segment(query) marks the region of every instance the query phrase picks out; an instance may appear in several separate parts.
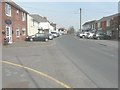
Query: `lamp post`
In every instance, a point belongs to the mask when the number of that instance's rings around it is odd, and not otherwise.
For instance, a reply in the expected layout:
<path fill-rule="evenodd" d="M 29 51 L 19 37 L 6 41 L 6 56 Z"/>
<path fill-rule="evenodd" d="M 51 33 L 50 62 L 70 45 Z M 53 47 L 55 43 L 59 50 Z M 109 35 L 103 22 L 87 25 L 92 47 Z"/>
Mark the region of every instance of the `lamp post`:
<path fill-rule="evenodd" d="M 80 33 L 82 31 L 81 28 L 81 11 L 82 9 L 80 7 Z"/>

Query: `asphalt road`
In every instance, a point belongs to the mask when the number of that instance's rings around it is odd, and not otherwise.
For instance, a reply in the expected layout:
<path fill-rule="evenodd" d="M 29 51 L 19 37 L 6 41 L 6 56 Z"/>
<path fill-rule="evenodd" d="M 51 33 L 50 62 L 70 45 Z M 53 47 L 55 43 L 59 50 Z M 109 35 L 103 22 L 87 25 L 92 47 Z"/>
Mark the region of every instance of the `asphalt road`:
<path fill-rule="evenodd" d="M 92 42 L 89 40 L 85 39 L 81 39 L 77 38 L 74 36 L 67 36 L 57 39 L 58 44 L 61 49 L 66 56 L 70 58 L 70 61 L 86 75 L 97 87 L 102 88 L 113 88 L 118 87 L 118 48 L 112 47 L 108 45 L 101 44 L 98 42 L 99 43 Z"/>
<path fill-rule="evenodd" d="M 3 61 L 4 61 L 10 62 L 18 64 L 16 66 L 12 64 L 8 63 L 3 63 L 3 87 L 26 87 L 33 88 L 31 87 L 40 88 L 64 88 L 68 86 L 69 88 L 69 86 L 73 88 L 97 88 L 95 87 L 102 88 L 117 88 L 118 86 L 118 50 L 117 48 L 98 43 L 88 40 L 84 39 L 80 39 L 74 36 L 65 35 L 65 36 L 60 37 L 46 43 L 42 43 L 42 44 L 38 42 L 36 43 L 22 43 L 18 45 L 20 46 L 7 47 L 3 47 L 3 53 L 2 57 Z M 28 69 L 18 66 L 20 65 L 29 67 Z"/>

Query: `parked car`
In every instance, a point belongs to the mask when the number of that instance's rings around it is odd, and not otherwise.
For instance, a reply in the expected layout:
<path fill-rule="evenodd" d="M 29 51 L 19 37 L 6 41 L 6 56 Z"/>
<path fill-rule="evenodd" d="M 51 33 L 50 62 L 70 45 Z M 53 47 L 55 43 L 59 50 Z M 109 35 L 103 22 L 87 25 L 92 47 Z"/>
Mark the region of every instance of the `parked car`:
<path fill-rule="evenodd" d="M 89 33 L 87 32 L 80 32 L 79 35 L 80 38 L 86 38 Z"/>
<path fill-rule="evenodd" d="M 95 32 L 88 32 L 87 37 L 86 35 L 87 39 L 93 39 L 93 34 L 94 36 Z"/>
<path fill-rule="evenodd" d="M 32 41 L 30 42 L 35 41 L 46 41 L 46 43 L 49 39 L 49 36 L 47 34 L 43 33 L 36 33 L 35 35 L 29 36 L 26 37 L 26 41 Z"/>
<path fill-rule="evenodd" d="M 51 33 L 55 39 L 55 37 L 59 37 L 59 34 L 56 32 L 51 32 Z"/>
<path fill-rule="evenodd" d="M 111 36 L 110 36 L 105 33 L 95 33 L 93 36 L 93 38 L 98 40 L 105 39 L 111 39 Z"/>
<path fill-rule="evenodd" d="M 62 35 L 64 34 L 61 32 L 58 33 L 60 37 Z"/>
<path fill-rule="evenodd" d="M 53 38 L 54 38 L 52 34 L 48 34 L 49 38 L 49 40 L 53 40 Z"/>

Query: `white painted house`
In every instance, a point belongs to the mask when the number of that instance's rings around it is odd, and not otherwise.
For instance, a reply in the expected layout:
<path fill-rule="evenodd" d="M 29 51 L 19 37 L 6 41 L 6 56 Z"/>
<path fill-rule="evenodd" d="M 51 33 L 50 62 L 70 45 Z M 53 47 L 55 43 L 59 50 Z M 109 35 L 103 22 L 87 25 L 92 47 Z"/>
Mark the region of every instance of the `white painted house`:
<path fill-rule="evenodd" d="M 32 14 L 31 16 L 36 20 L 39 22 L 39 26 L 38 27 L 40 31 L 38 32 L 42 32 L 49 33 L 49 31 L 51 27 L 50 28 L 50 23 L 47 19 L 46 17 L 43 17 L 37 14 Z"/>
<path fill-rule="evenodd" d="M 46 29 L 50 29 L 50 23 L 46 21 L 47 22 L 40 22 L 39 27 L 40 28 L 44 29 L 42 30 Z"/>
<path fill-rule="evenodd" d="M 39 21 L 35 19 L 35 18 L 30 15 L 27 16 L 28 24 L 27 22 L 28 30 L 28 36 L 34 35 L 34 34 L 38 33 L 39 25 Z"/>
<path fill-rule="evenodd" d="M 54 32 L 54 28 L 51 24 L 50 26 L 49 33 Z"/>
<path fill-rule="evenodd" d="M 50 33 L 56 30 L 56 24 L 52 23 L 49 22 L 46 17 L 43 17 L 37 14 L 30 14 L 32 15 L 28 15 L 28 33 L 29 37 L 31 35 L 33 35 L 39 32 L 42 33 Z"/>
<path fill-rule="evenodd" d="M 57 32 L 56 29 L 57 31 L 56 27 L 56 23 L 52 23 L 54 22 L 50 23 L 50 32 Z"/>

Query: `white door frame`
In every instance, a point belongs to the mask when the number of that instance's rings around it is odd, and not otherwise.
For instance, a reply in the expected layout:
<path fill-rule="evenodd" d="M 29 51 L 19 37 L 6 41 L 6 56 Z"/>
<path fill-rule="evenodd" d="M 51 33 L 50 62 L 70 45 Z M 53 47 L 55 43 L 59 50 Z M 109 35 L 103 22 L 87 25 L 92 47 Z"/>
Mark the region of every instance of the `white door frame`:
<path fill-rule="evenodd" d="M 11 26 L 6 26 L 6 38 L 8 38 L 8 43 L 11 44 L 12 44 L 12 30 Z"/>

